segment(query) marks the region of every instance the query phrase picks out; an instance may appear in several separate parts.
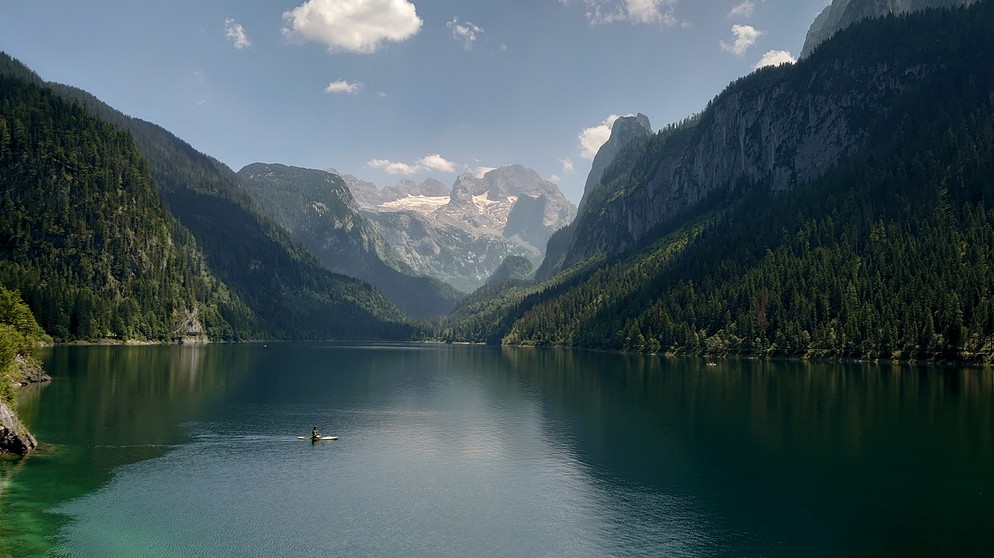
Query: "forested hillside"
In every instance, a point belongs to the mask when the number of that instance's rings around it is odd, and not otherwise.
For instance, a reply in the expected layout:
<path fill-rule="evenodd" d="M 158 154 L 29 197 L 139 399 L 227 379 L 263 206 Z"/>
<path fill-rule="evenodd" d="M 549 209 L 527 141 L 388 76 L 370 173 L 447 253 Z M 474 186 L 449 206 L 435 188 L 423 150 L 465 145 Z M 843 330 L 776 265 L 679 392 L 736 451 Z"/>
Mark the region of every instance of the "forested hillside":
<path fill-rule="evenodd" d="M 172 339 L 194 335 L 220 339 L 271 338 L 304 339 L 407 338 L 411 333 L 400 312 L 369 284 L 323 270 L 315 258 L 285 231 L 261 213 L 230 170 L 155 125 L 122 115 L 83 91 L 69 87 L 44 84 L 33 73 L 4 55 L 0 70 L 3 81 L 2 187 L 3 249 L 0 278 L 5 286 L 21 290 L 43 327 L 58 339 Z"/>
<path fill-rule="evenodd" d="M 913 359 L 961 359 L 991 362 L 994 356 L 994 71 L 994 2 L 981 2 L 968 9 L 931 12 L 864 23 L 838 35 L 798 66 L 760 71 L 733 86 L 740 88 L 788 88 L 809 63 L 849 69 L 872 50 L 877 58 L 881 49 L 908 58 L 891 62 L 912 67 L 928 65 L 942 69 L 888 95 L 876 108 L 861 147 L 819 179 L 790 191 L 778 190 L 768 183 L 740 183 L 737 187 L 717 191 L 658 225 L 652 244 L 614 258 L 565 284 L 550 283 L 503 295 L 507 329 L 499 333 L 504 343 L 551 345 L 657 352 Z M 640 188 L 638 169 L 650 166 L 657 151 L 636 148 L 628 153 L 629 189 Z M 689 134 L 712 116 L 707 112 L 685 125 Z"/>
<path fill-rule="evenodd" d="M 113 338 L 163 340 L 204 335 L 204 329 L 227 331 L 226 321 L 222 314 L 241 315 L 248 311 L 208 273 L 190 235 L 165 211 L 145 162 L 128 134 L 86 114 L 84 110 L 37 83 L 0 73 L 0 283 L 20 291 L 44 329 L 60 340 Z M 8 60 L 9 69 L 17 66 Z"/>

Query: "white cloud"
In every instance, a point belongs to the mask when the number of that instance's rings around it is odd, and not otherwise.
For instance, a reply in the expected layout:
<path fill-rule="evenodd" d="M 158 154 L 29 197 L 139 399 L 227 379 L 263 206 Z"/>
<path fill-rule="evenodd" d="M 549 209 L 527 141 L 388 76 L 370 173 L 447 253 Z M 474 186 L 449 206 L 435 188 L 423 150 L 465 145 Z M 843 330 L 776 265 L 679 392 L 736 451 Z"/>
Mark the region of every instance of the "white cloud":
<path fill-rule="evenodd" d="M 477 178 L 482 178 L 489 172 L 496 170 L 496 167 L 479 166 L 474 169 L 470 169 L 470 173 L 474 175 Z"/>
<path fill-rule="evenodd" d="M 435 170 L 450 173 L 455 172 L 455 164 L 438 154 L 433 154 L 425 157 L 418 161 L 418 166 L 422 167 L 429 170 Z"/>
<path fill-rule="evenodd" d="M 575 166 L 573 161 L 569 158 L 565 158 L 560 160 L 562 164 L 563 172 L 569 174 L 575 173 Z"/>
<path fill-rule="evenodd" d="M 761 59 L 753 68 L 757 69 L 768 66 L 778 66 L 785 63 L 795 63 L 796 59 L 789 51 L 775 50 L 771 50 L 766 52 Z"/>
<path fill-rule="evenodd" d="M 225 27 L 226 37 L 233 42 L 235 48 L 242 49 L 252 45 L 242 25 L 237 23 L 233 18 L 227 18 L 225 21 Z"/>
<path fill-rule="evenodd" d="M 558 185 L 561 181 L 561 177 L 555 174 L 553 174 L 548 177 L 548 181 Z"/>
<path fill-rule="evenodd" d="M 364 88 L 365 84 L 360 82 L 349 82 L 342 79 L 338 79 L 327 86 L 324 91 L 327 93 L 338 94 L 356 94 Z"/>
<path fill-rule="evenodd" d="M 451 30 L 453 38 L 463 43 L 466 50 L 472 50 L 475 43 L 478 39 L 480 34 L 484 33 L 483 29 L 470 21 L 460 22 L 458 17 L 455 17 L 445 25 Z"/>
<path fill-rule="evenodd" d="M 756 43 L 759 37 L 767 33 L 748 25 L 741 25 L 737 24 L 732 26 L 732 32 L 736 39 L 732 43 L 720 42 L 722 50 L 729 52 L 739 57 L 743 57 L 748 49 Z"/>
<path fill-rule="evenodd" d="M 745 0 L 731 9 L 726 17 L 732 18 L 733 17 L 739 17 L 748 18 L 753 16 L 755 5 L 751 0 Z"/>
<path fill-rule="evenodd" d="M 585 6 L 587 19 L 592 25 L 605 24 L 621 21 L 648 24 L 659 24 L 671 26 L 677 23 L 675 11 L 678 0 L 559 0 L 563 5 L 568 6 L 576 4 L 581 4 Z"/>
<path fill-rule="evenodd" d="M 586 159 L 593 159 L 599 149 L 610 138 L 612 126 L 619 116 L 612 114 L 600 124 L 595 126 L 584 129 L 578 136 L 579 142 L 582 149 L 582 157 Z"/>
<path fill-rule="evenodd" d="M 375 52 L 385 40 L 398 42 L 406 40 L 418 33 L 423 23 L 417 15 L 415 6 L 407 0 L 307 0 L 304 4 L 282 15 L 286 25 L 283 30 L 284 35 L 290 38 L 313 41 L 327 45 L 330 53 L 343 51 L 367 54 Z"/>
<path fill-rule="evenodd" d="M 438 154 L 434 154 L 425 156 L 413 164 L 395 162 L 384 159 L 373 159 L 366 164 L 372 168 L 383 170 L 389 174 L 413 175 L 420 172 L 435 171 L 450 173 L 455 172 L 455 164 Z"/>

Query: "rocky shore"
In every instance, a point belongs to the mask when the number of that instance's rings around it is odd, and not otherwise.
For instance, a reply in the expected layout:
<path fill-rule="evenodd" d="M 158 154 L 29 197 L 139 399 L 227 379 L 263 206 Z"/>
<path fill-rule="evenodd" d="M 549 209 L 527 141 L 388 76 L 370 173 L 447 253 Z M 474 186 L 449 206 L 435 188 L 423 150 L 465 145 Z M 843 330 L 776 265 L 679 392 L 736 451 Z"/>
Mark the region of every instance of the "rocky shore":
<path fill-rule="evenodd" d="M 0 456 L 11 454 L 23 456 L 37 448 L 38 442 L 21 423 L 12 409 L 5 403 L 0 400 Z M 51 377 L 46 373 L 36 361 L 17 355 L 16 364 L 19 371 L 18 377 L 14 382 L 15 388 L 32 383 L 50 381 Z"/>

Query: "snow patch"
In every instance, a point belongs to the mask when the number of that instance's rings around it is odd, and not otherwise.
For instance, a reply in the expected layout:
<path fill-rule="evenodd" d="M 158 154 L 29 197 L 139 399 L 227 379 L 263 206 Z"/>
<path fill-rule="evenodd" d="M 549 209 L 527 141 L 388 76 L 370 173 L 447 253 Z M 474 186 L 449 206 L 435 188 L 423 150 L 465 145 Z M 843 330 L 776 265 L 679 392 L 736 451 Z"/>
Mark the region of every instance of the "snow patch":
<path fill-rule="evenodd" d="M 442 207 L 448 204 L 450 200 L 450 196 L 432 196 L 432 197 L 421 195 L 414 196 L 409 194 L 406 198 L 399 199 L 381 204 L 379 208 L 385 211 L 404 211 L 409 210 L 429 214 Z"/>

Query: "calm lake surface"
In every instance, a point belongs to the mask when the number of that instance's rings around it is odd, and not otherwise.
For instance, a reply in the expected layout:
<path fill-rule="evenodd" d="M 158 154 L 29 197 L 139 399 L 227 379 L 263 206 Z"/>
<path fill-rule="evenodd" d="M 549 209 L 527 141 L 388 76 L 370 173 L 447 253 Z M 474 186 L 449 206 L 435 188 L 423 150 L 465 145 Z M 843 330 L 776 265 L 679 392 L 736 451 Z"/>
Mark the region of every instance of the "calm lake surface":
<path fill-rule="evenodd" d="M 54 382 L 18 393 L 18 412 L 45 447 L 25 461 L 0 463 L 0 556 L 523 556 L 990 556 L 994 545 L 994 382 L 992 370 L 720 360 L 715 367 L 698 360 L 560 351 L 459 346 L 352 346 L 317 344 L 119 347 L 56 347 L 43 355 Z M 314 425 L 338 441 L 301 441 Z"/>

